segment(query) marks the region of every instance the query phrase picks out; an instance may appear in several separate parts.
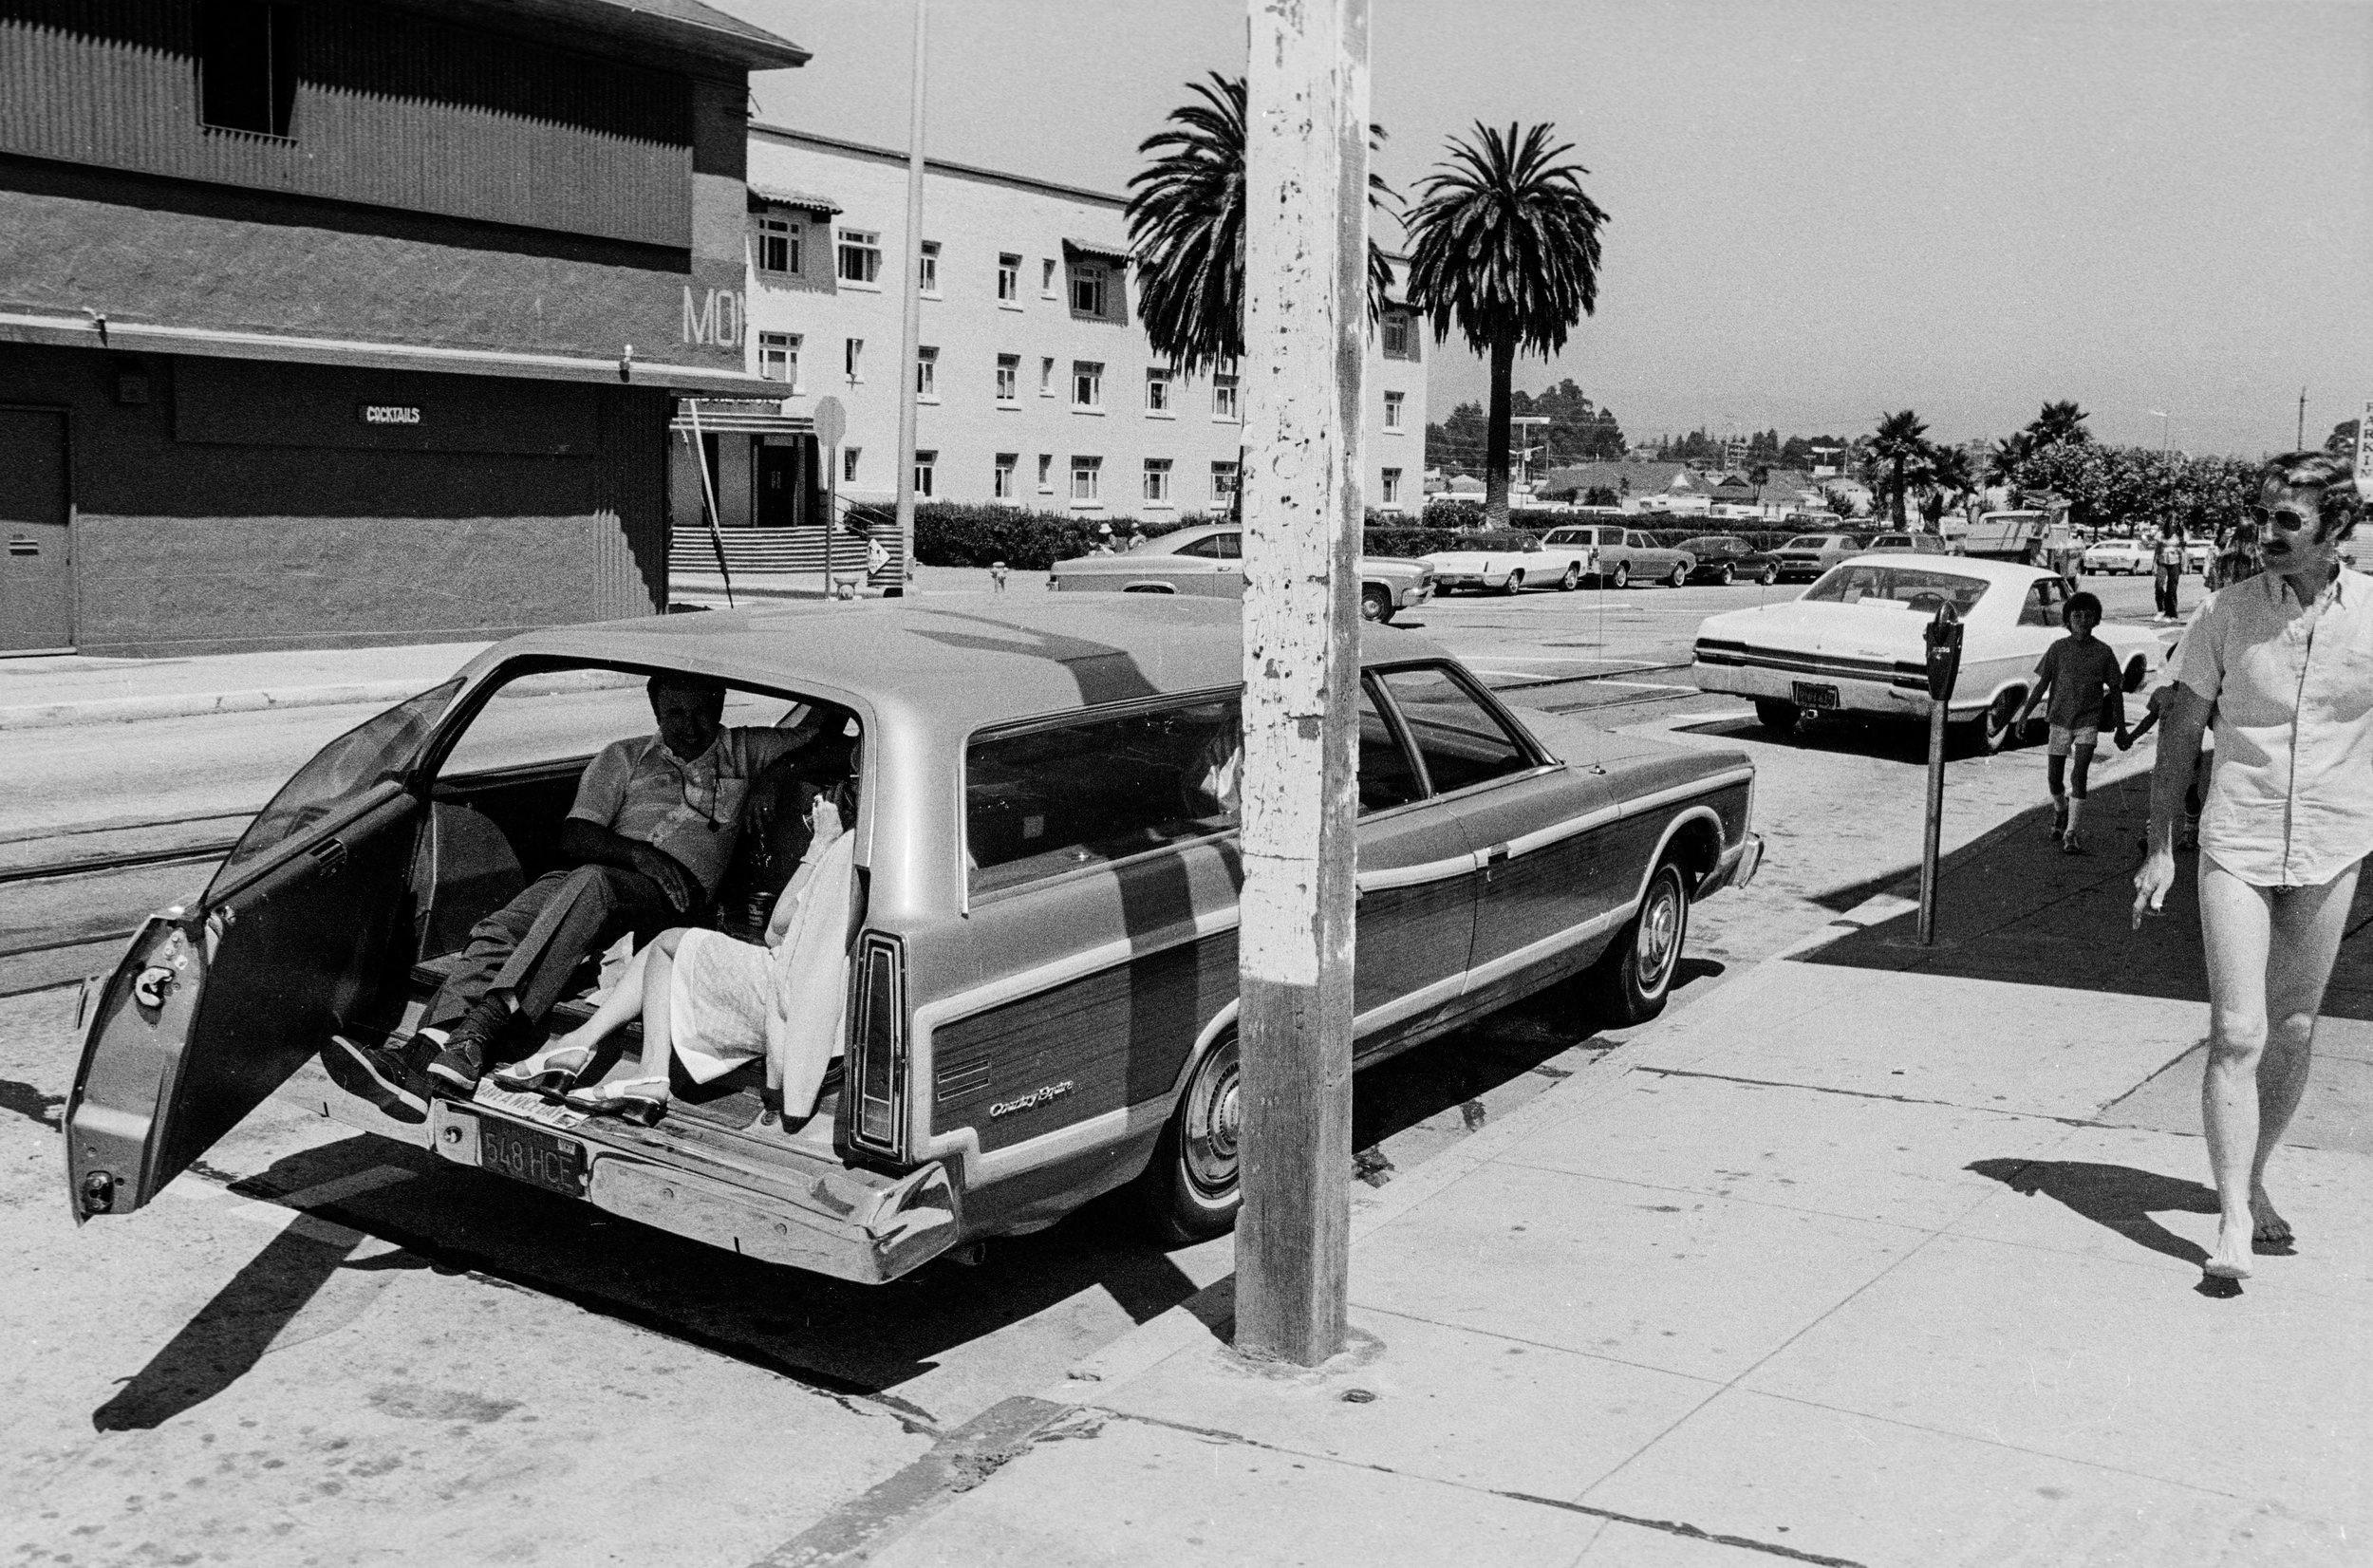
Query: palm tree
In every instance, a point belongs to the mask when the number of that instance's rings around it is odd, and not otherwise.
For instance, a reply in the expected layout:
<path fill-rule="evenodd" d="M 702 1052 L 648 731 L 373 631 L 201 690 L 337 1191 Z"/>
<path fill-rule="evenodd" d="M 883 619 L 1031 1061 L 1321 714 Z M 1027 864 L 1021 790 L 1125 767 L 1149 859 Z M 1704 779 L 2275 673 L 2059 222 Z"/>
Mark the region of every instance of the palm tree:
<path fill-rule="evenodd" d="M 1512 367 L 1519 347 L 1547 358 L 1564 347 L 1569 328 L 1595 310 L 1601 252 L 1599 231 L 1609 216 L 1582 189 L 1579 177 L 1589 170 L 1562 159 L 1572 144 L 1552 145 L 1553 125 L 1510 126 L 1505 136 L 1478 122 L 1476 141 L 1451 140 L 1448 159 L 1420 184 L 1421 200 L 1410 218 L 1409 298 L 1429 319 L 1438 344 L 1457 326 L 1471 349 L 1487 357 L 1490 376 L 1486 446 L 1485 526 L 1507 525 Z"/>
<path fill-rule="evenodd" d="M 1990 481 L 2007 486 L 2015 485 L 2022 468 L 2034 452 L 2036 442 L 2030 433 L 2022 431 L 1997 440 L 1989 457 L 1986 476 Z"/>
<path fill-rule="evenodd" d="M 1922 518 L 1931 532 L 1941 532 L 1941 520 L 1948 507 L 1976 487 L 1974 469 L 1968 452 L 1958 446 L 1932 447 L 1926 469 L 1927 495 L 1922 505 Z"/>
<path fill-rule="evenodd" d="M 1881 492 L 1889 503 L 1894 523 L 1897 531 L 1906 528 L 1906 491 L 1923 478 L 1934 454 L 1925 437 L 1926 425 L 1914 411 L 1909 409 L 1882 417 L 1869 444 L 1870 459 L 1881 477 Z"/>
<path fill-rule="evenodd" d="M 2027 426 L 2026 432 L 2037 449 L 2062 443 L 2083 444 L 2092 441 L 2091 433 L 2085 427 L 2087 416 L 2073 400 L 2044 403 L 2038 418 Z"/>
<path fill-rule="evenodd" d="M 1186 84 L 1199 101 L 1173 109 L 1168 117 L 1172 126 L 1143 140 L 1138 151 L 1162 155 L 1132 177 L 1126 214 L 1136 276 L 1138 313 L 1154 349 L 1183 372 L 1208 372 L 1243 355 L 1246 80 L 1213 72 L 1206 83 Z M 1380 246 L 1371 238 L 1368 259 L 1370 322 L 1378 320 L 1393 280 L 1391 267 Z M 1369 178 L 1371 207 L 1381 207 L 1392 193 L 1373 172 Z M 1371 146 L 1385 140 L 1383 127 L 1371 125 Z"/>

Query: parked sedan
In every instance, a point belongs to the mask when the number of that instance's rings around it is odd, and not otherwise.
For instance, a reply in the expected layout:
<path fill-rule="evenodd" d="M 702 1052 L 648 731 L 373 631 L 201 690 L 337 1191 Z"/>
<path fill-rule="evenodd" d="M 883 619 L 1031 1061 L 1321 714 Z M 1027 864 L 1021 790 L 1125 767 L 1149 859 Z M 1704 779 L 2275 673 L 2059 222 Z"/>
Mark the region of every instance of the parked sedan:
<path fill-rule="evenodd" d="M 1790 539 L 1773 552 L 1778 580 L 1809 580 L 1817 578 L 1841 562 L 1864 551 L 1860 536 L 1840 532 L 1801 534 Z"/>
<path fill-rule="evenodd" d="M 1516 594 L 1528 586 L 1551 586 L 1570 591 L 1594 572 L 1594 552 L 1588 544 L 1547 544 L 1541 535 L 1511 529 L 1477 541 L 1470 547 L 1433 552 L 1419 558 L 1433 575 L 1436 591 L 1443 594 L 1461 589 Z"/>
<path fill-rule="evenodd" d="M 1544 545 L 1551 549 L 1590 549 L 1595 563 L 1591 572 L 1601 586 L 1622 588 L 1635 581 L 1660 582 L 1677 588 L 1685 584 L 1695 561 L 1683 550 L 1658 546 L 1642 531 L 1603 524 L 1555 528 L 1544 536 Z"/>
<path fill-rule="evenodd" d="M 1707 535 L 1684 540 L 1679 548 L 1695 562 L 1688 577 L 1691 582 L 1726 586 L 1742 577 L 1767 585 L 1777 581 L 1777 562 L 1770 553 L 1758 551 L 1747 541 L 1733 535 Z"/>
<path fill-rule="evenodd" d="M 1764 726 L 1784 735 L 1807 713 L 1855 712 L 1926 719 L 1933 705 L 1926 687 L 1924 629 L 1939 607 L 1950 606 L 1965 625 L 1963 663 L 1947 712 L 1967 750 L 1991 752 L 2005 744 L 2043 651 L 2064 634 L 2064 608 L 2072 591 L 2065 580 L 2047 570 L 2010 563 L 1948 557 L 1912 560 L 1898 553 L 1859 555 L 1833 569 L 1797 601 L 1717 614 L 1701 623 L 1694 646 L 1694 681 L 1702 690 L 1733 692 L 1750 698 Z M 2103 624 L 2096 634 L 2119 655 L 2127 692 L 2139 689 L 2162 662 L 2161 644 L 2145 628 Z"/>
<path fill-rule="evenodd" d="M 956 1245 L 1042 1227 L 1105 1190 L 1131 1184 L 1158 1233 L 1178 1241 L 1227 1230 L 1239 1207 L 1238 945 L 1241 615 L 1206 598 L 934 596 L 927 600 L 792 606 L 551 629 L 495 644 L 451 681 L 359 726 L 300 769 L 249 829 L 201 899 L 150 917 L 97 994 L 64 1115 L 68 1190 L 78 1222 L 140 1209 L 271 1093 L 442 1159 L 747 1256 L 866 1283 L 893 1279 Z M 849 1004 L 706 1083 L 680 1088 L 647 1127 L 592 1114 L 525 1090 L 431 1088 L 424 1122 L 393 1121 L 309 1064 L 336 1034 L 368 1043 L 407 1037 L 479 918 L 562 861 L 557 830 L 596 751 L 651 732 L 646 677 L 688 673 L 726 686 L 726 723 L 862 736 L 834 764 L 855 808 L 840 866 L 849 924 L 809 924 L 782 972 L 843 977 Z M 1683 950 L 1691 901 L 1751 876 L 1762 851 L 1749 825 L 1753 767 L 1737 752 L 1675 747 L 1507 709 L 1451 657 L 1411 633 L 1365 627 L 1357 689 L 1355 1063 L 1372 1063 L 1575 975 L 1599 1016 L 1638 1022 L 1662 1008 Z M 710 826 L 732 835 L 726 881 L 764 905 L 789 868 L 748 811 Z M 631 1025 L 616 1077 L 638 1073 Z M 550 1021 L 586 1017 L 582 995 Z"/>
<path fill-rule="evenodd" d="M 1056 562 L 1048 581 L 1055 591 L 1104 591 L 1242 599 L 1243 588 L 1241 527 L 1218 523 L 1176 531 L 1122 553 L 1087 555 Z M 1389 622 L 1398 611 L 1424 604 L 1435 589 L 1430 575 L 1421 561 L 1362 556 L 1358 562 L 1361 580 L 1361 616 L 1369 622 Z"/>
<path fill-rule="evenodd" d="M 2154 551 L 2136 538 L 2104 538 L 2086 547 L 2080 557 L 2078 569 L 2083 574 L 2117 572 L 2129 575 L 2147 573 L 2154 569 Z"/>
<path fill-rule="evenodd" d="M 1950 554 L 1947 543 L 1937 535 L 1922 532 L 1900 532 L 1880 533 L 1872 537 L 1866 549 L 1870 552 L 1894 551 L 1938 555 Z"/>

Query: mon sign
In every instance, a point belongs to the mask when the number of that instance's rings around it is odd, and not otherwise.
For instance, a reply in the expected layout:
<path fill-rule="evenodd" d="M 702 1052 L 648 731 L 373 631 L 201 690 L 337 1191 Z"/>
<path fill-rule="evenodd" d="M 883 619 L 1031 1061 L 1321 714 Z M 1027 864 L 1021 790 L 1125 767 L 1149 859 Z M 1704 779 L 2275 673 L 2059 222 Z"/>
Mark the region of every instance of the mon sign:
<path fill-rule="evenodd" d="M 737 347 L 741 345 L 744 324 L 741 295 L 731 289 L 705 289 L 697 300 L 692 286 L 683 286 L 682 327 L 683 343 Z"/>

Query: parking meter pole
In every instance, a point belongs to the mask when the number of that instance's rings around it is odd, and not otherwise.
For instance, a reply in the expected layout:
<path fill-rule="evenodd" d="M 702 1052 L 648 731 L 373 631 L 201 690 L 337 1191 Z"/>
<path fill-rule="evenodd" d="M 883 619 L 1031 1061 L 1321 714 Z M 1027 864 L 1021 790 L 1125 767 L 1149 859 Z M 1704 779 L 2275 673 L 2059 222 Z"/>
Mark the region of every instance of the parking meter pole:
<path fill-rule="evenodd" d="M 1242 849 L 1238 1045 L 1241 1073 L 1235 1110 L 1243 1200 L 1236 1234 L 1236 1348 L 1247 1357 L 1316 1366 L 1342 1350 L 1347 1325 L 1351 1122 L 1359 530 L 1364 512 L 1361 446 L 1366 322 L 1369 0 L 1308 0 L 1291 8 L 1248 0 L 1243 390 L 1247 466 L 1239 474 L 1243 533 Z"/>
<path fill-rule="evenodd" d="M 1926 646 L 1925 676 L 1931 699 L 1927 797 L 1921 864 L 1917 930 L 1917 943 L 1924 946 L 1934 944 L 1942 814 L 1945 757 L 1950 699 L 1957 680 L 1964 630 L 1951 606 L 1940 606 L 1923 636 Z"/>

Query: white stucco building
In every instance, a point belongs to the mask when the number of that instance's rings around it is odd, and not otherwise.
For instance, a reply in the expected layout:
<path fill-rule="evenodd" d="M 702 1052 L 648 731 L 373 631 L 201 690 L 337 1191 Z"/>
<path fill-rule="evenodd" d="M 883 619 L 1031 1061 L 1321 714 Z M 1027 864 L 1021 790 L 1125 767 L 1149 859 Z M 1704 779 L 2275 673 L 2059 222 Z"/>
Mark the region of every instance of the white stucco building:
<path fill-rule="evenodd" d="M 748 142 L 751 259 L 745 312 L 750 368 L 785 387 L 780 420 L 704 425 L 723 523 L 809 523 L 808 508 L 766 499 L 804 492 L 815 451 L 797 431 L 824 395 L 845 404 L 849 427 L 832 475 L 841 499 L 887 507 L 895 497 L 898 397 L 918 403 L 918 497 L 1110 517 L 1180 516 L 1226 507 L 1240 458 L 1242 394 L 1234 375 L 1177 375 L 1152 352 L 1135 315 L 1122 196 L 936 159 L 926 163 L 919 356 L 902 365 L 898 258 L 907 253 L 904 154 L 757 123 Z M 1418 322 L 1395 309 L 1373 335 L 1367 382 L 1366 489 L 1373 507 L 1418 510 L 1427 406 Z M 697 470 L 682 462 L 674 490 L 679 527 L 701 524 Z"/>

